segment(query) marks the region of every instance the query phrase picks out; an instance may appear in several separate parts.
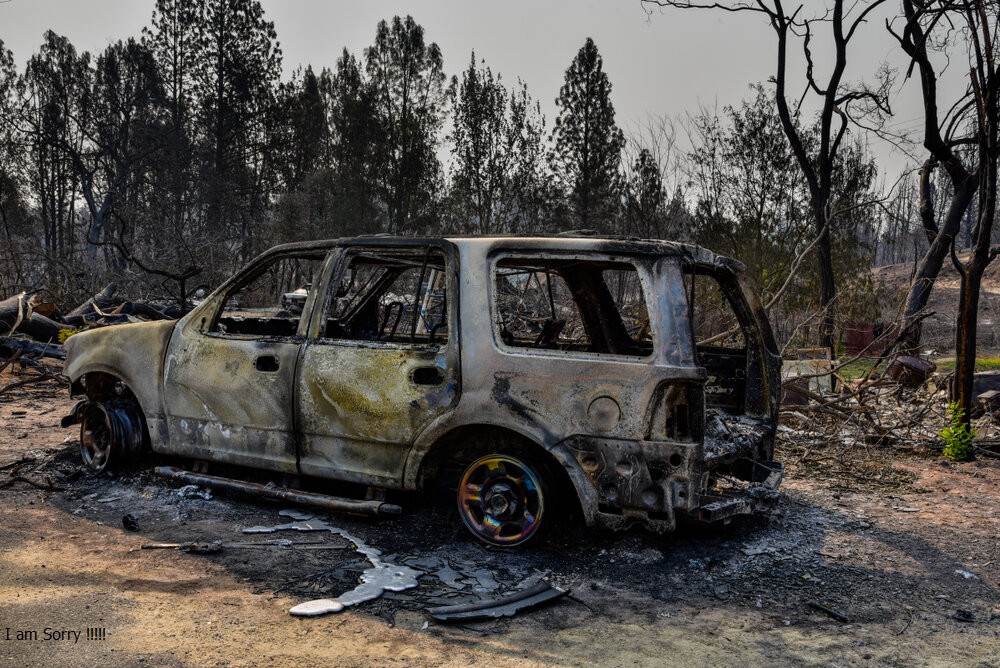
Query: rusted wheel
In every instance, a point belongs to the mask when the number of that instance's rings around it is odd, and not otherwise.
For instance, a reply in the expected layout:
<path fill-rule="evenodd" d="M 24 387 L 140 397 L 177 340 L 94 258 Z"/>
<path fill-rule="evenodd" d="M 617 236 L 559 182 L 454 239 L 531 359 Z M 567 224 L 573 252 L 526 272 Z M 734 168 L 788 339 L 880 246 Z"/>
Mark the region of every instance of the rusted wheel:
<path fill-rule="evenodd" d="M 544 481 L 539 467 L 507 454 L 492 454 L 476 460 L 467 467 L 460 481 L 457 494 L 458 510 L 464 524 L 475 537 L 489 544 L 499 546 L 512 546 L 524 543 L 540 531 L 545 513 Z"/>
<path fill-rule="evenodd" d="M 132 402 L 118 400 L 107 402 L 93 402 L 83 407 L 81 419 L 80 451 L 84 466 L 95 472 L 102 472 L 134 460 L 141 454 L 144 444 L 144 428 L 139 410 Z"/>

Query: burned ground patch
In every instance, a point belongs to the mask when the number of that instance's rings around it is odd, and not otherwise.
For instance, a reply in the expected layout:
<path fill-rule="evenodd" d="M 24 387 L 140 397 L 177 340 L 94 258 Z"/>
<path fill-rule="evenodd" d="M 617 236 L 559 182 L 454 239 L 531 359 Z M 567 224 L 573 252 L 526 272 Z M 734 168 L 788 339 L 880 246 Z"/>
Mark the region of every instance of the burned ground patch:
<path fill-rule="evenodd" d="M 294 655 L 316 661 L 330 653 L 330 639 L 358 665 L 409 659 L 436 664 L 521 664 L 652 663 L 667 650 L 688 665 L 732 665 L 738 656 L 796 664 L 992 665 L 1000 647 L 1000 596 L 994 565 L 1000 562 L 1000 466 L 990 460 L 958 465 L 941 463 L 937 457 L 880 456 L 853 487 L 846 471 L 829 480 L 830 468 L 807 460 L 799 467 L 791 443 L 779 455 L 791 463 L 779 506 L 772 513 L 710 526 L 683 526 L 667 536 L 636 530 L 616 533 L 561 526 L 543 542 L 509 551 L 473 543 L 458 523 L 455 510 L 405 496 L 403 516 L 375 520 L 342 515 L 316 515 L 381 552 L 381 560 L 421 571 L 415 589 L 388 593 L 340 614 L 300 620 L 287 614 L 294 604 L 351 591 L 370 564 L 347 539 L 328 531 L 246 534 L 246 528 L 285 524 L 284 505 L 178 485 L 141 468 L 117 474 L 80 474 L 75 442 L 56 426 L 69 401 L 38 389 L 14 401 L 0 401 L 0 497 L 7 512 L 0 536 L 6 580 L 0 611 L 11 627 L 100 618 L 111 636 L 104 650 L 91 643 L 86 656 L 61 645 L 53 660 L 32 644 L 0 646 L 24 665 L 79 665 L 80 656 L 113 665 L 135 665 L 140 657 L 157 664 L 293 665 Z M 426 608 L 501 597 L 539 580 L 570 590 L 571 595 L 548 606 L 497 621 L 444 625 L 428 617 Z M 814 451 L 814 456 L 834 458 L 846 470 L 855 465 L 838 450 Z M 126 530 L 121 521 L 129 514 L 139 530 Z M 177 548 L 140 548 L 153 543 L 182 545 Z"/>

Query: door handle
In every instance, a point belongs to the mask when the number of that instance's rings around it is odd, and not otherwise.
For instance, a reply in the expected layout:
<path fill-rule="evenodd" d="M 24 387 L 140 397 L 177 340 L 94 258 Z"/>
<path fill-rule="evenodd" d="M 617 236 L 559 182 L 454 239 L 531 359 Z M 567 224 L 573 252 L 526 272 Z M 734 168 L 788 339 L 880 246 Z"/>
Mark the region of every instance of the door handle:
<path fill-rule="evenodd" d="M 436 366 L 424 366 L 415 368 L 411 375 L 411 379 L 414 384 L 419 385 L 436 386 L 441 384 L 445 379 L 445 374 L 443 370 Z"/>
<path fill-rule="evenodd" d="M 258 371 L 267 372 L 275 372 L 279 370 L 280 366 L 278 358 L 273 355 L 264 355 L 256 357 L 255 361 L 255 367 Z"/>

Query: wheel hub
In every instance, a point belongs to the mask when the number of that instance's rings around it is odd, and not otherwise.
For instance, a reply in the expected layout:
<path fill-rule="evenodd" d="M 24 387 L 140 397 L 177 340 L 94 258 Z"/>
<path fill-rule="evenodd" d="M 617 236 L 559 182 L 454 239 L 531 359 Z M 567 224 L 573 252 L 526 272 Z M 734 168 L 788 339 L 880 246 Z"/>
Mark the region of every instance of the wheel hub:
<path fill-rule="evenodd" d="M 492 486 L 484 497 L 484 508 L 489 514 L 502 521 L 506 521 L 512 519 L 518 512 L 519 504 L 517 495 L 513 489 L 506 483 L 499 483 Z"/>

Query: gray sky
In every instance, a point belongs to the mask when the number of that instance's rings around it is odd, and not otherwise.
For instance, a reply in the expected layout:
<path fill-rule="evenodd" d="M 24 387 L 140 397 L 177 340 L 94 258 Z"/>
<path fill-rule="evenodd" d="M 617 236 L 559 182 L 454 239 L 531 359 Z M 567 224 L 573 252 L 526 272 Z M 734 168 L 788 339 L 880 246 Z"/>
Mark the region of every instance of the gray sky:
<path fill-rule="evenodd" d="M 775 52 L 773 34 L 761 15 L 701 11 L 655 10 L 650 17 L 638 0 L 423 0 L 419 2 L 345 0 L 262 0 L 267 18 L 274 22 L 283 53 L 286 76 L 299 64 L 332 68 L 343 47 L 359 56 L 373 40 L 378 20 L 408 13 L 425 29 L 425 37 L 441 46 L 448 75 L 459 74 L 468 64 L 472 50 L 509 84 L 520 78 L 527 83 L 530 94 L 541 103 L 550 128 L 555 112 L 554 101 L 569 63 L 588 36 L 595 39 L 611 82 L 618 123 L 628 131 L 644 124 L 650 115 L 677 118 L 696 113 L 700 105 L 722 107 L 748 97 L 748 83 L 766 80 L 774 70 Z M 44 31 L 50 29 L 68 37 L 78 50 L 99 51 L 115 40 L 138 35 L 151 17 L 154 2 L 149 0 L 0 0 L 0 37 L 21 65 L 40 45 Z M 854 64 L 851 79 L 867 77 L 893 49 L 878 18 L 864 28 Z M 909 127 L 919 110 L 901 110 L 898 121 Z M 892 164 L 902 164 L 902 158 L 882 149 L 878 151 Z"/>

